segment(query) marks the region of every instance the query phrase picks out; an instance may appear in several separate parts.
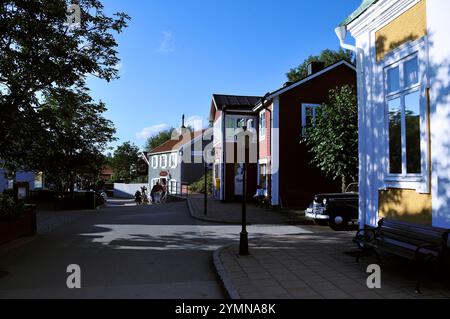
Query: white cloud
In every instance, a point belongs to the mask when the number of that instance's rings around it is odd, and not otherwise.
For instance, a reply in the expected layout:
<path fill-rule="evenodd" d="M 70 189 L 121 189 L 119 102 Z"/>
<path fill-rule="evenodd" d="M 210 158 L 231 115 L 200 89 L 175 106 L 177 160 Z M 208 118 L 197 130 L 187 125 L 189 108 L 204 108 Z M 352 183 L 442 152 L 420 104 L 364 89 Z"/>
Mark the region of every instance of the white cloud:
<path fill-rule="evenodd" d="M 136 134 L 136 137 L 139 139 L 147 139 L 156 135 L 160 132 L 169 128 L 170 126 L 167 124 L 160 124 L 145 128 L 140 132 Z"/>
<path fill-rule="evenodd" d="M 174 52 L 175 50 L 174 46 L 175 40 L 171 32 L 167 31 L 163 31 L 165 32 L 162 32 L 163 36 L 163 38 L 157 51 L 159 53 L 167 53 Z"/>

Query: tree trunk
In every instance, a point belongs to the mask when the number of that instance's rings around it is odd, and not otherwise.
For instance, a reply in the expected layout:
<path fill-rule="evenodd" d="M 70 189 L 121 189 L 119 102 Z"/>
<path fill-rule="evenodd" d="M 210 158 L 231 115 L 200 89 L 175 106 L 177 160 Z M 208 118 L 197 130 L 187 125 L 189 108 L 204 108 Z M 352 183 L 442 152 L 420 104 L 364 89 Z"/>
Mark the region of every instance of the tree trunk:
<path fill-rule="evenodd" d="M 342 176 L 342 193 L 345 193 L 347 188 L 347 181 L 346 176 Z"/>

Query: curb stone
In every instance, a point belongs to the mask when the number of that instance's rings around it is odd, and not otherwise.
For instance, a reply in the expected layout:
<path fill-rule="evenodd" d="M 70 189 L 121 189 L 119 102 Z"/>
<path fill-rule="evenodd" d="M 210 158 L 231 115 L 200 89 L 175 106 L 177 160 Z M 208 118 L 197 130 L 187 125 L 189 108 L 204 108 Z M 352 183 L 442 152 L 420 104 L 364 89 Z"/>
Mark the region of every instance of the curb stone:
<path fill-rule="evenodd" d="M 190 199 L 187 199 L 186 201 L 190 215 L 192 218 L 200 221 L 213 223 L 222 224 L 237 225 L 241 225 L 241 222 L 233 222 L 220 220 L 216 220 L 205 217 L 199 217 L 194 215 L 194 210 Z M 247 226 L 250 226 L 251 224 L 252 223 L 247 223 Z"/>
<path fill-rule="evenodd" d="M 224 250 L 233 246 L 235 245 L 231 244 L 230 245 L 224 246 L 214 251 L 213 256 L 213 261 L 217 272 L 230 299 L 234 300 L 238 300 L 242 299 L 238 292 L 233 285 L 231 280 L 228 275 L 220 259 L 220 256 Z"/>

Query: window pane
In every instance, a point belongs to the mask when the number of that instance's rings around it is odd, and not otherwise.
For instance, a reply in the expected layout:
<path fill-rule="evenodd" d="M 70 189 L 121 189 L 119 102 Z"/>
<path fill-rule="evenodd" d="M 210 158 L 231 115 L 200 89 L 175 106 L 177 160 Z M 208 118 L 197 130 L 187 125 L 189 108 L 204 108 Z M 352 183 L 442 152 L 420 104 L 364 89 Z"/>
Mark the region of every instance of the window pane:
<path fill-rule="evenodd" d="M 405 96 L 405 109 L 406 131 L 407 171 L 410 174 L 421 174 L 421 135 L 420 128 L 421 124 L 420 113 L 420 96 L 419 92 L 415 92 Z"/>
<path fill-rule="evenodd" d="M 405 77 L 405 83 L 406 87 L 409 87 L 418 83 L 418 62 L 417 57 L 405 63 L 404 67 Z"/>
<path fill-rule="evenodd" d="M 389 147 L 390 169 L 390 174 L 402 174 L 402 145 L 401 122 L 401 107 L 400 98 L 397 98 L 388 102 L 389 108 Z"/>
<path fill-rule="evenodd" d="M 400 76 L 399 67 L 395 67 L 395 68 L 390 69 L 387 71 L 388 77 L 388 93 L 390 93 L 395 92 L 400 90 Z"/>

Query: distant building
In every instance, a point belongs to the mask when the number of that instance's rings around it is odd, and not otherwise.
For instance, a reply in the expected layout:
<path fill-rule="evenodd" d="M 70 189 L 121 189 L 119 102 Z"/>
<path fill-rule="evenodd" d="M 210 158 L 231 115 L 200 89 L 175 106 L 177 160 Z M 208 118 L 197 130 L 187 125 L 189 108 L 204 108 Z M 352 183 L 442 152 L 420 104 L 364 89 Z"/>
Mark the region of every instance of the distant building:
<path fill-rule="evenodd" d="M 99 176 L 99 179 L 105 182 L 111 182 L 113 177 L 113 169 L 111 167 L 107 166 L 102 169 Z"/>
<path fill-rule="evenodd" d="M 3 193 L 5 190 L 12 189 L 15 182 L 25 183 L 29 183 L 29 190 L 42 189 L 44 185 L 43 184 L 43 174 L 34 172 L 16 172 L 12 177 L 6 169 L 0 169 L 0 193 Z"/>
<path fill-rule="evenodd" d="M 204 151 L 207 145 L 212 143 L 212 130 L 207 130 L 194 132 L 184 129 L 184 132 L 177 137 L 157 147 L 148 153 L 149 167 L 149 183 L 151 188 L 159 182 L 167 184 L 170 194 L 181 194 L 182 184 L 191 184 L 200 180 L 204 174 Z"/>
<path fill-rule="evenodd" d="M 247 96 L 223 95 L 215 94 L 212 98 L 210 113 L 210 122 L 213 123 L 214 135 L 214 151 L 215 155 L 213 175 L 213 182 L 216 199 L 224 201 L 234 201 L 239 199 L 242 195 L 242 183 L 243 183 L 241 162 L 238 158 L 238 135 L 244 126 L 253 134 L 254 139 L 252 139 L 250 149 L 256 149 L 257 121 L 257 116 L 253 109 L 256 104 L 262 98 L 257 96 Z M 250 200 L 256 192 L 257 168 L 257 154 L 255 154 L 255 160 L 247 165 L 247 193 Z"/>

